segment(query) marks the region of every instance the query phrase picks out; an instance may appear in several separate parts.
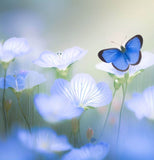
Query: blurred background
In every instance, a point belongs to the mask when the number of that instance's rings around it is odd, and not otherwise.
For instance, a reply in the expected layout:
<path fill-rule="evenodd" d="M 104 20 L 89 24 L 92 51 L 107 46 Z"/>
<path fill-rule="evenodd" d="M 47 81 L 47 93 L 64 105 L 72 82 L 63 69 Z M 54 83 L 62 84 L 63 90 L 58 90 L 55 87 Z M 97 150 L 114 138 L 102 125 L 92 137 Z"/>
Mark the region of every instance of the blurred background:
<path fill-rule="evenodd" d="M 35 59 L 42 51 L 47 50 L 55 52 L 70 48 L 74 46 L 78 46 L 84 49 L 88 50 L 88 54 L 81 61 L 76 63 L 75 72 L 87 72 L 94 76 L 98 80 L 102 80 L 104 76 L 107 82 L 109 81 L 108 76 L 102 72 L 98 71 L 94 66 L 100 61 L 97 56 L 98 51 L 104 48 L 114 47 L 118 47 L 136 34 L 140 34 L 144 37 L 144 42 L 142 50 L 150 51 L 154 51 L 154 32 L 153 34 L 154 21 L 153 17 L 154 11 L 154 4 L 153 0 L 119 0 L 115 1 L 111 0 L 83 0 L 43 0 L 45 1 L 37 0 L 1 0 L 0 11 L 0 39 L 3 40 L 13 36 L 22 37 L 26 37 L 31 44 L 33 51 L 30 55 L 30 59 Z M 150 84 L 154 81 L 150 78 L 145 80 Z M 111 40 L 119 44 L 119 45 L 111 43 Z M 36 67 L 33 64 L 32 67 Z"/>
<path fill-rule="evenodd" d="M 26 37 L 32 46 L 32 52 L 26 57 L 27 61 L 23 58 L 15 61 L 19 62 L 11 65 L 8 72 L 20 69 L 30 69 L 37 70 L 45 74 L 47 78 L 50 78 L 47 85 L 45 86 L 44 92 L 51 87 L 53 82 L 52 75 L 48 72 L 33 64 L 31 61 L 39 56 L 42 51 L 49 50 L 54 52 L 61 51 L 74 46 L 78 46 L 88 51 L 87 55 L 81 60 L 75 63 L 73 69 L 73 74 L 82 72 L 91 74 L 97 81 L 104 81 L 108 83 L 113 90 L 113 81 L 108 74 L 95 68 L 95 65 L 100 62 L 97 54 L 101 49 L 115 47 L 120 47 L 120 43 L 124 45 L 126 41 L 136 34 L 142 34 L 144 41 L 142 51 L 154 52 L 154 0 L 74 0 L 0 0 L 0 40 L 3 41 L 13 36 L 20 37 Z M 137 145 L 141 146 L 139 153 L 148 148 L 147 155 L 153 155 L 154 149 L 150 147 L 154 145 L 153 141 L 154 137 L 152 134 L 154 131 L 153 122 L 145 119 L 139 121 L 135 116 L 135 114 L 128 110 L 124 109 L 121 140 L 124 142 L 130 138 L 132 140 L 135 136 L 139 137 L 136 142 L 128 144 L 125 148 L 131 152 L 129 149 Z M 133 92 L 140 92 L 149 86 L 154 85 L 154 66 L 146 70 L 141 74 L 129 85 L 128 90 L 127 98 L 128 100 Z M 83 133 L 83 139 L 85 139 L 87 127 L 93 128 L 96 136 L 99 134 L 98 129 L 103 121 L 103 115 L 106 109 L 100 109 L 99 112 L 95 111 L 88 111 L 82 119 L 81 126 Z M 114 140 L 116 131 L 116 125 L 118 118 L 117 116 L 119 113 L 118 105 L 121 101 L 121 90 L 117 95 L 113 110 L 109 122 L 110 124 L 107 128 L 103 140 L 111 144 Z M 97 121 L 93 121 L 93 116 L 97 117 L 98 113 L 101 118 Z M 119 45 L 111 43 L 111 40 L 119 44 Z"/>

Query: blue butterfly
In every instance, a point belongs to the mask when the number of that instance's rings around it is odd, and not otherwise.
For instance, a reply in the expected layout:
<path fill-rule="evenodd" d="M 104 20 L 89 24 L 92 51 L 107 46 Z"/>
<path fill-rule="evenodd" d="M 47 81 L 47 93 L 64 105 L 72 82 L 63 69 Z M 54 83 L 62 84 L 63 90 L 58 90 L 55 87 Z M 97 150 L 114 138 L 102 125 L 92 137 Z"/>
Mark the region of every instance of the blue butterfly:
<path fill-rule="evenodd" d="M 141 57 L 141 52 L 140 50 L 142 46 L 143 42 L 143 39 L 141 35 L 136 35 L 129 40 L 127 42 L 125 45 L 125 47 L 121 46 L 121 50 L 120 50 L 116 48 L 111 48 L 102 50 L 98 53 L 98 57 L 103 61 L 107 63 L 112 63 L 112 64 L 116 69 L 120 71 L 124 71 L 128 70 L 130 64 L 131 65 L 135 65 L 139 64 L 140 61 L 142 56 Z"/>

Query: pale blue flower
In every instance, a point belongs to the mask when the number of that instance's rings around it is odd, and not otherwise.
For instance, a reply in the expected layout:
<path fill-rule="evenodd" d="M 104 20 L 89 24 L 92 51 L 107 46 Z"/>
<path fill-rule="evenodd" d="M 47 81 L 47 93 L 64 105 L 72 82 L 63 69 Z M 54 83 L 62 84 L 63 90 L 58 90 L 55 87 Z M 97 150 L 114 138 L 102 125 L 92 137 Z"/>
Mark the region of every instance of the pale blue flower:
<path fill-rule="evenodd" d="M 99 82 L 97 85 L 95 81 L 90 75 L 86 74 L 78 74 L 74 76 L 70 82 L 66 80 L 62 79 L 57 79 L 51 89 L 51 93 L 53 93 L 65 98 L 73 104 L 77 106 L 79 106 L 83 108 L 90 107 L 100 107 L 109 104 L 112 98 L 112 93 L 109 87 L 106 83 L 102 82 Z"/>
<path fill-rule="evenodd" d="M 37 72 L 33 71 L 21 71 L 20 73 L 13 75 L 7 75 L 6 77 L 6 81 L 5 88 L 13 88 L 16 92 L 20 92 L 24 90 L 25 89 L 29 89 L 46 81 L 45 77 L 41 74 Z M 0 78 L 0 88 L 4 88 L 4 78 Z"/>
<path fill-rule="evenodd" d="M 51 122 L 58 122 L 63 120 L 70 119 L 80 116 L 83 111 L 83 109 L 70 103 L 66 98 L 61 97 L 57 95 L 53 95 L 49 96 L 42 94 L 35 96 L 34 102 L 37 110 L 39 113 L 46 121 Z"/>
<path fill-rule="evenodd" d="M 0 160 L 31 160 L 35 159 L 34 155 L 31 151 L 26 148 L 14 137 L 10 138 L 5 141 L 4 140 L 2 141 L 1 139 L 0 144 Z"/>
<path fill-rule="evenodd" d="M 60 79 L 56 80 L 54 84 L 51 89 L 51 96 L 49 96 L 42 94 L 36 96 L 34 100 L 35 106 L 39 113 L 46 121 L 51 122 L 57 122 L 68 119 L 72 119 L 72 118 L 80 116 L 86 107 L 100 107 L 109 104 L 112 98 L 112 93 L 107 84 L 101 82 L 97 84 L 91 76 L 87 74 L 77 74 L 77 75 L 72 78 L 71 82 L 66 81 L 68 80 Z"/>
<path fill-rule="evenodd" d="M 45 51 L 42 53 L 41 54 L 39 58 L 33 61 L 33 63 L 34 63 L 42 67 L 49 68 L 54 67 L 59 69 L 60 70 L 65 70 L 68 66 L 76 61 L 77 61 L 83 57 L 87 52 L 87 51 L 82 49 L 78 47 L 72 47 L 74 48 L 67 49 L 62 52 L 54 53 L 49 51 Z"/>
<path fill-rule="evenodd" d="M 126 102 L 126 106 L 129 107 L 127 108 L 134 112 L 137 118 L 142 119 L 143 117 L 147 117 L 146 118 L 154 120 L 154 86 L 153 86 L 151 87 L 150 87 L 144 90 L 144 92 L 140 94 L 141 93 L 137 93 L 133 94 L 133 98 Z"/>
<path fill-rule="evenodd" d="M 100 142 L 102 143 L 94 144 L 87 144 L 83 146 L 80 148 L 75 148 L 73 149 L 68 153 L 63 156 L 62 160 L 101 160 L 105 158 L 109 151 L 109 146 L 107 144 Z"/>
<path fill-rule="evenodd" d="M 109 73 L 116 75 L 118 77 L 123 77 L 125 74 L 126 73 L 128 72 L 130 76 L 132 76 L 137 72 L 141 70 L 145 69 L 152 66 L 153 64 L 154 66 L 154 54 L 149 52 L 143 52 L 142 54 L 142 58 L 139 64 L 137 65 L 131 65 L 128 70 L 128 71 L 123 72 L 119 71 L 113 67 L 111 63 L 108 63 L 102 62 L 96 65 L 96 68 L 100 70 L 102 70 Z"/>
<path fill-rule="evenodd" d="M 16 57 L 27 53 L 29 52 L 30 48 L 29 44 L 27 40 L 23 38 L 18 38 L 15 37 L 11 38 L 5 41 L 3 45 L 1 43 L 0 46 L 0 61 L 4 62 L 8 62 L 12 60 Z"/>
<path fill-rule="evenodd" d="M 59 136 L 51 129 L 49 128 L 33 128 L 31 134 L 29 131 L 25 130 L 19 130 L 18 133 L 19 140 L 27 147 L 33 150 L 44 153 L 50 153 L 52 154 L 58 152 L 66 151 L 71 149 L 72 147 L 68 141 L 66 136 L 63 135 Z"/>

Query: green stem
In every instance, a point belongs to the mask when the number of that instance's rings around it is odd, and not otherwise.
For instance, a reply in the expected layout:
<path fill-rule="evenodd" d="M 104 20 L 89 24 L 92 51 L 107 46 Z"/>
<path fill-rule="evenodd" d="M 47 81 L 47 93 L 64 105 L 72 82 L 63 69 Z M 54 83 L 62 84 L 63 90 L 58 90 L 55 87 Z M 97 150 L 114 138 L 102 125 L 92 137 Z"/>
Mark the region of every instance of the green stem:
<path fill-rule="evenodd" d="M 125 99 L 127 90 L 127 82 L 126 80 L 126 84 L 125 88 L 123 83 L 122 85 L 123 97 L 121 107 L 119 119 L 118 126 L 118 131 L 117 135 L 116 144 L 118 145 L 119 138 L 121 123 L 122 113 L 123 111 Z"/>
<path fill-rule="evenodd" d="M 18 104 L 19 108 L 24 119 L 28 127 L 29 132 L 31 132 L 31 127 L 29 121 L 28 121 L 24 112 L 21 106 L 20 99 L 17 95 Z"/>
<path fill-rule="evenodd" d="M 55 75 L 56 79 L 60 78 L 64 79 L 69 80 L 71 73 L 71 67 L 69 67 L 65 70 L 63 70 L 55 69 Z"/>
<path fill-rule="evenodd" d="M 109 105 L 107 113 L 105 119 L 103 127 L 101 136 L 99 137 L 101 138 L 103 136 L 104 130 L 106 126 L 109 116 L 111 109 L 111 108 L 113 101 L 114 98 L 117 90 L 115 89 L 113 93 L 113 96 L 112 100 Z"/>
<path fill-rule="evenodd" d="M 29 105 L 30 106 L 28 106 L 31 112 L 32 112 L 31 116 L 32 114 L 32 127 L 34 124 L 35 114 L 34 109 L 34 105 L 32 104 L 31 106 L 31 97 L 33 97 L 33 95 L 34 94 L 30 95 L 31 93 L 28 94 Z"/>
<path fill-rule="evenodd" d="M 4 86 L 2 98 L 2 106 L 3 116 L 5 131 L 6 136 L 7 135 L 8 129 L 7 116 L 5 108 L 5 97 L 6 87 L 5 89 L 6 83 L 6 78 L 7 68 L 4 68 Z"/>
<path fill-rule="evenodd" d="M 72 119 L 72 128 L 73 129 L 72 132 L 71 136 L 73 137 L 73 141 L 74 147 L 80 147 L 81 143 L 81 136 L 80 125 L 81 115 L 78 120 L 78 118 Z M 74 127 L 73 124 L 74 126 L 75 124 L 75 129 Z M 73 120 L 74 121 L 74 125 L 73 122 Z"/>

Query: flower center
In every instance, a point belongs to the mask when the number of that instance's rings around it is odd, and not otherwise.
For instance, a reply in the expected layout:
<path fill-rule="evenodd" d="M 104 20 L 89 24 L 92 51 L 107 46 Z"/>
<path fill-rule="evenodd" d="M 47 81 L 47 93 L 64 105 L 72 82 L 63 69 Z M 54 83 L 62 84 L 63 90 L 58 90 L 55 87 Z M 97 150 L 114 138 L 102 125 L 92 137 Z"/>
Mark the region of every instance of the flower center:
<path fill-rule="evenodd" d="M 59 58 L 62 58 L 63 54 L 60 52 L 57 53 L 57 54 Z"/>

